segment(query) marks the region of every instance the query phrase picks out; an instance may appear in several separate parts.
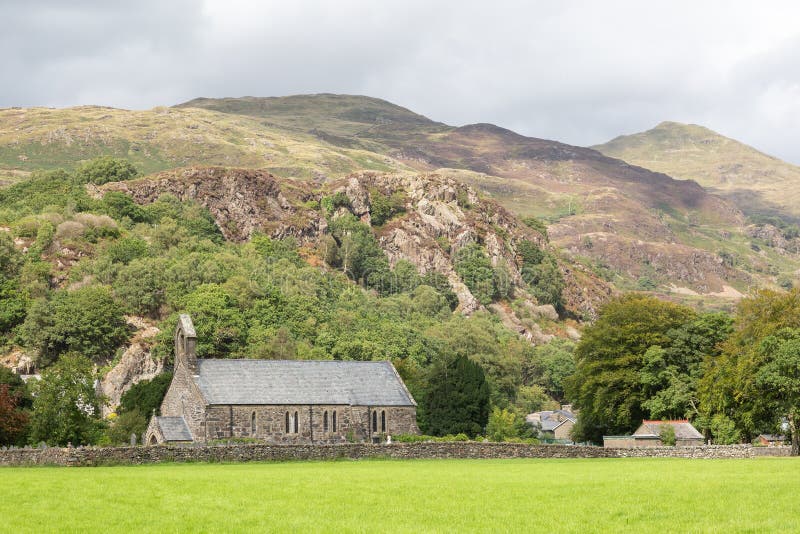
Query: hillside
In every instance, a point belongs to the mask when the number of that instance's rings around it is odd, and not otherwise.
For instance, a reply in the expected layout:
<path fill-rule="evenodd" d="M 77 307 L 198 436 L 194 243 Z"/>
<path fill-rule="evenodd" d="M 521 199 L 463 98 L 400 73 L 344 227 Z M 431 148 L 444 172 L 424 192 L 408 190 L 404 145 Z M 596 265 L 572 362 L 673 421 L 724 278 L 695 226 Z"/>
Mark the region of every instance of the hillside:
<path fill-rule="evenodd" d="M 741 212 L 733 205 L 703 190 L 700 186 L 602 155 L 594 150 L 528 137 L 486 123 L 452 128 L 385 101 L 368 97 L 324 94 L 274 98 L 197 99 L 175 107 L 140 112 L 92 107 L 65 109 L 0 109 L 0 180 L 14 184 L 36 169 L 75 168 L 80 162 L 102 154 L 128 158 L 146 173 L 193 165 L 208 165 L 262 169 L 275 176 L 329 182 L 359 171 L 436 173 L 474 186 L 520 217 L 535 216 L 548 221 L 551 241 L 571 259 L 622 288 L 656 290 L 692 300 L 695 293 L 709 295 L 715 300 L 746 290 L 751 284 L 773 284 L 777 275 L 790 276 L 800 265 L 789 244 L 771 238 L 775 232 L 747 229 Z"/>
<path fill-rule="evenodd" d="M 800 168 L 763 153 L 747 145 L 721 135 L 702 126 L 672 122 L 663 122 L 652 129 L 636 134 L 620 136 L 604 144 L 593 147 L 604 154 L 680 178 L 693 180 L 731 200 L 747 214 L 788 216 L 796 220 L 800 215 Z"/>

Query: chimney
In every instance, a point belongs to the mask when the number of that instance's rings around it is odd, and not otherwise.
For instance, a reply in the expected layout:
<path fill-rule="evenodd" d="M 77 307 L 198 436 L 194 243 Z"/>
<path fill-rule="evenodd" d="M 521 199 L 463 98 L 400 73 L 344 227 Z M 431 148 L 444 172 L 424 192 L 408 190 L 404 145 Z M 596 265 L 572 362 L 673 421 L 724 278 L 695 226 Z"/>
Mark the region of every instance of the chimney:
<path fill-rule="evenodd" d="M 196 338 L 196 333 L 191 319 L 188 314 L 180 314 L 175 333 L 175 366 L 184 365 L 192 375 L 197 375 Z"/>

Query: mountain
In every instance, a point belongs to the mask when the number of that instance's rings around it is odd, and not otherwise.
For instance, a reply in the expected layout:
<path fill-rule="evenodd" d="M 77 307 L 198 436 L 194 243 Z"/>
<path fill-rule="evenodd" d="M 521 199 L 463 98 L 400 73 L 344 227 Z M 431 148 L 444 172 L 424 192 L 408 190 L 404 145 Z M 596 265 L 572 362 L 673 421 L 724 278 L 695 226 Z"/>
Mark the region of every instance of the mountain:
<path fill-rule="evenodd" d="M 311 180 L 321 183 L 339 180 L 355 172 L 434 173 L 472 185 L 521 217 L 535 216 L 548 222 L 550 240 L 575 265 L 581 265 L 623 289 L 657 290 L 678 299 L 696 300 L 735 297 L 753 284 L 771 284 L 798 269 L 800 261 L 788 251 L 792 246 L 771 238 L 775 232 L 748 231 L 743 214 L 734 204 L 706 191 L 694 181 L 682 180 L 616 159 L 595 150 L 524 136 L 488 123 L 457 127 L 445 125 L 383 100 L 361 96 L 324 94 L 271 98 L 196 99 L 174 107 L 140 111 L 93 107 L 62 109 L 0 109 L 0 179 L 15 182 L 37 169 L 70 168 L 102 153 L 128 158 L 147 173 L 194 165 L 205 165 L 261 169 L 277 177 Z"/>
<path fill-rule="evenodd" d="M 779 215 L 795 220 L 800 219 L 800 168 L 701 126 L 674 122 L 662 122 L 654 128 L 640 133 L 620 136 L 604 144 L 592 147 L 606 155 L 680 178 L 693 180 L 712 191 L 731 200 L 748 215 Z"/>

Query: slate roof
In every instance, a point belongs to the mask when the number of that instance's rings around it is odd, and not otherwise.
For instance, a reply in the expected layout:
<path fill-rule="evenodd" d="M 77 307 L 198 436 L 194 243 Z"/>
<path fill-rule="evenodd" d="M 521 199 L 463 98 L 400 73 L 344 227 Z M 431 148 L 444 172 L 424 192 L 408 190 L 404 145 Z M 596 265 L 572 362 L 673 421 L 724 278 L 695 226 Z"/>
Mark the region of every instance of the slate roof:
<path fill-rule="evenodd" d="M 321 404 L 367 406 L 415 406 L 416 404 L 390 362 L 253 360 L 233 359 L 199 359 L 197 363 L 198 373 L 195 380 L 206 402 L 211 405 L 248 405 Z"/>
<path fill-rule="evenodd" d="M 676 439 L 704 439 L 702 434 L 686 420 L 644 420 L 640 426 L 633 435 L 635 437 L 656 437 L 660 436 L 661 425 L 668 424 L 674 428 Z"/>
<path fill-rule="evenodd" d="M 538 423 L 541 427 L 541 431 L 553 431 L 568 420 L 572 421 L 573 423 L 577 421 L 577 417 L 574 413 L 564 410 L 559 409 L 559 410 L 535 412 L 526 416 L 526 421 L 531 424 Z"/>
<path fill-rule="evenodd" d="M 156 419 L 165 441 L 192 441 L 193 439 L 191 432 L 182 416 L 173 417 L 163 416 L 156 417 Z"/>

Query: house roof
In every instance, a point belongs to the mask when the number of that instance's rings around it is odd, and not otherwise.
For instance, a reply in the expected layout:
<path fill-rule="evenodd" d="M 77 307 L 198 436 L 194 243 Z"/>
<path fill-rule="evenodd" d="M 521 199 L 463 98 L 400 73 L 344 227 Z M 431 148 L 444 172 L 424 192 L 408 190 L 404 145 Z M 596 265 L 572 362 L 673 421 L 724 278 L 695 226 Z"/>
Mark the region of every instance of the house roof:
<path fill-rule="evenodd" d="M 764 439 L 768 441 L 786 441 L 786 436 L 782 435 L 762 434 L 761 433 L 758 437 Z"/>
<path fill-rule="evenodd" d="M 644 420 L 641 425 L 632 436 L 641 438 L 648 437 L 656 437 L 660 436 L 661 427 L 666 424 L 672 426 L 675 431 L 675 435 L 676 439 L 703 439 L 703 435 L 686 420 Z"/>
<path fill-rule="evenodd" d="M 171 416 L 159 416 L 155 418 L 160 429 L 165 441 L 192 441 L 193 439 L 191 432 L 182 416 L 173 417 Z"/>
<path fill-rule="evenodd" d="M 575 423 L 578 417 L 573 413 L 565 410 L 557 410 L 536 412 L 526 415 L 526 421 L 530 424 L 534 424 L 538 423 L 541 427 L 541 431 L 552 431 L 568 421 Z"/>
<path fill-rule="evenodd" d="M 206 402 L 213 405 L 245 405 L 322 404 L 368 406 L 416 406 L 415 402 L 390 362 L 322 361 L 215 359 L 199 359 L 195 380 Z"/>

